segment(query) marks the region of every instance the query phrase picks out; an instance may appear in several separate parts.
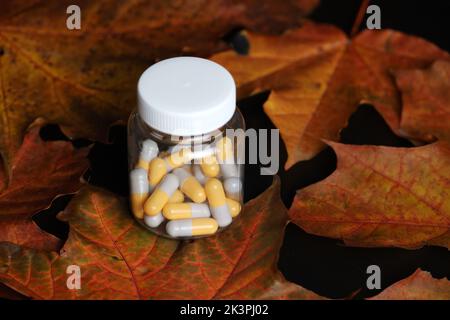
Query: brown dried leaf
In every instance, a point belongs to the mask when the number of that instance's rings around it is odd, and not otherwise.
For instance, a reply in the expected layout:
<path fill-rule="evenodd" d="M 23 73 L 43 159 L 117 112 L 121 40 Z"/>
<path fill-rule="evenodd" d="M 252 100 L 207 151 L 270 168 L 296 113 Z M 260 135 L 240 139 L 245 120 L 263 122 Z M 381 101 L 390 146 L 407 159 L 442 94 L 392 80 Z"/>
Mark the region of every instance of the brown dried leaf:
<path fill-rule="evenodd" d="M 82 0 L 75 2 L 81 9 L 81 30 L 69 30 L 66 26 L 66 9 L 74 1 L 62 0 L 51 0 L 32 3 L 27 0 L 1 0 L 0 8 L 0 153 L 10 174 L 10 162 L 19 147 L 26 129 L 37 117 L 44 117 L 48 122 L 60 124 L 63 130 L 69 137 L 81 137 L 105 141 L 110 124 L 119 120 L 125 120 L 135 105 L 135 95 L 138 76 L 157 59 L 183 54 L 196 55 L 207 55 L 225 48 L 222 37 L 236 27 L 274 31 L 294 25 L 298 25 L 302 16 L 314 8 L 318 0 L 291 0 L 282 2 L 270 0 L 263 3 L 253 0 L 236 1 L 210 0 L 166 0 L 140 1 L 100 0 L 96 1 Z"/>
<path fill-rule="evenodd" d="M 396 80 L 398 86 L 401 91 L 403 106 L 401 118 L 401 129 L 410 136 L 416 137 L 424 141 L 434 141 L 436 138 L 450 142 L 450 63 L 446 61 L 437 61 L 427 69 L 402 70 L 395 72 Z"/>
<path fill-rule="evenodd" d="M 0 192 L 0 241 L 7 241 L 32 248 L 46 250 L 56 250 L 60 245 L 60 240 L 53 236 L 41 230 L 31 218 L 34 214 L 50 206 L 53 199 L 60 195 L 76 192 L 81 186 L 80 178 L 88 166 L 87 155 L 88 149 L 74 149 L 70 142 L 60 141 L 44 142 L 39 135 L 40 127 L 36 125 L 31 127 L 26 136 L 12 163 L 12 176 L 6 188 Z M 0 185 L 6 185 L 6 174 L 0 169 Z"/>
<path fill-rule="evenodd" d="M 25 295 L 37 299 L 319 299 L 319 296 L 297 285 L 286 281 L 276 267 L 277 260 L 287 220 L 286 210 L 279 196 L 279 179 L 263 194 L 246 204 L 242 216 L 228 228 L 215 236 L 190 242 L 179 242 L 156 236 L 142 227 L 133 219 L 126 203 L 111 193 L 92 187 L 83 188 L 60 217 L 70 224 L 70 235 L 60 254 L 26 249 L 10 244 L 0 244 L 0 280 Z M 81 290 L 69 290 L 66 285 L 67 276 L 66 269 L 70 264 L 81 267 Z"/>
<path fill-rule="evenodd" d="M 343 240 L 347 245 L 368 247 L 391 246 L 406 248 L 417 248 L 427 245 L 438 245 L 450 248 L 450 146 L 443 142 L 416 148 L 399 148 L 372 146 L 358 146 L 329 143 L 336 153 L 338 160 L 336 171 L 324 180 L 298 191 L 289 213 L 293 221 L 309 233 Z"/>
<path fill-rule="evenodd" d="M 366 30 L 350 40 L 336 27 L 318 24 L 307 24 L 301 28 L 287 32 L 281 36 L 271 36 L 249 33 L 250 51 L 247 56 L 239 55 L 232 51 L 216 54 L 211 58 L 228 68 L 237 81 L 239 98 L 266 90 L 272 91 L 263 108 L 279 130 L 288 150 L 288 159 L 284 167 L 288 168 L 298 161 L 310 159 L 325 147 L 322 139 L 338 140 L 340 130 L 345 127 L 349 117 L 361 103 L 372 103 L 395 132 L 400 133 L 399 126 L 401 107 L 398 90 L 390 73 L 391 69 L 427 67 L 434 59 L 449 59 L 449 55 L 434 45 L 422 39 L 391 30 Z"/>
<path fill-rule="evenodd" d="M 392 285 L 376 296 L 370 299 L 373 300 L 450 300 L 450 281 L 444 278 L 439 280 L 432 277 L 430 273 L 417 269 L 414 274 Z"/>

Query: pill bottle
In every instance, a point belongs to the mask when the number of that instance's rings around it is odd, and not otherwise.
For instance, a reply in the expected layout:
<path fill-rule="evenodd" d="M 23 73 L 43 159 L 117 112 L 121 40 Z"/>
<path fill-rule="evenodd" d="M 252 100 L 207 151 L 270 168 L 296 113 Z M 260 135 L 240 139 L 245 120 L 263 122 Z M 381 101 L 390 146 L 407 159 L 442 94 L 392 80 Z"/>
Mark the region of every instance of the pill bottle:
<path fill-rule="evenodd" d="M 190 239 L 214 235 L 230 226 L 240 216 L 243 205 L 243 139 L 245 127 L 243 118 L 236 106 L 236 88 L 233 78 L 227 70 L 218 64 L 209 60 L 195 57 L 178 57 L 161 61 L 148 68 L 141 76 L 138 82 L 138 97 L 137 108 L 130 116 L 128 124 L 128 150 L 130 193 L 130 207 L 133 215 L 143 226 L 159 235 L 179 239 Z"/>

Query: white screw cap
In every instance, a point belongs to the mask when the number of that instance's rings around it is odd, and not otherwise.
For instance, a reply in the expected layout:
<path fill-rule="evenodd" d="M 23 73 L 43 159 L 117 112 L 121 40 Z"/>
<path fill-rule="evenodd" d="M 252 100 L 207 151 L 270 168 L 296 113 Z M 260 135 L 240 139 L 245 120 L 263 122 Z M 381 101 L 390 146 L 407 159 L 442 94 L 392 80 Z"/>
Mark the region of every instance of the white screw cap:
<path fill-rule="evenodd" d="M 230 73 L 223 67 L 216 63 L 206 59 L 191 57 L 178 57 L 161 61 L 148 68 L 141 76 L 138 83 L 138 111 L 141 118 L 150 126 L 157 130 L 167 134 L 182 136 L 186 136 L 204 134 L 215 130 L 221 127 L 231 119 L 235 111 L 236 105 L 236 90 L 235 83 Z"/>

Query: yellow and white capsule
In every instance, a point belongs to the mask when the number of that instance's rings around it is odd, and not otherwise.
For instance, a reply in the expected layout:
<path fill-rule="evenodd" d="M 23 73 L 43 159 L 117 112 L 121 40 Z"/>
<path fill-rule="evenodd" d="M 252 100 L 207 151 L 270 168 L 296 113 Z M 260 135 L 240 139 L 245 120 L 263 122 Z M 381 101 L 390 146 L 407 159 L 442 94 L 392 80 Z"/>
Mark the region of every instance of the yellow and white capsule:
<path fill-rule="evenodd" d="M 237 177 L 231 177 L 226 179 L 225 179 L 223 184 L 225 192 L 228 198 L 235 200 L 240 200 L 242 191 L 242 184 L 241 180 Z"/>
<path fill-rule="evenodd" d="M 218 225 L 215 219 L 209 218 L 199 218 L 197 219 L 191 219 L 173 220 L 168 222 L 166 226 L 166 230 L 169 235 L 173 237 L 188 237 L 195 236 L 210 235 L 216 233 Z"/>
<path fill-rule="evenodd" d="M 148 226 L 154 228 L 158 227 L 165 219 L 162 213 L 158 213 L 157 215 L 153 216 L 145 215 L 144 218 L 144 223 Z M 184 201 L 184 197 L 183 193 L 179 190 L 177 189 L 168 200 L 168 204 L 174 204 L 181 203 Z"/>
<path fill-rule="evenodd" d="M 174 204 L 169 203 L 164 206 L 162 213 L 164 217 L 170 220 L 174 220 L 196 218 L 206 218 L 211 216 L 209 208 L 207 204 L 191 203 L 178 203 Z"/>
<path fill-rule="evenodd" d="M 182 166 L 182 168 L 191 174 L 192 174 L 192 169 L 190 164 L 186 164 Z"/>
<path fill-rule="evenodd" d="M 188 148 L 184 148 L 168 155 L 163 158 L 157 157 L 152 160 L 149 165 L 148 180 L 149 178 L 150 190 L 152 190 L 159 183 L 166 174 L 174 169 L 182 166 L 190 161 L 192 156 L 192 152 Z"/>
<path fill-rule="evenodd" d="M 208 178 L 204 175 L 202 170 L 200 166 L 201 165 L 194 164 L 192 169 L 194 177 L 203 185 L 205 184 Z"/>
<path fill-rule="evenodd" d="M 216 150 L 217 158 L 219 161 L 222 174 L 225 178 L 234 177 L 238 177 L 238 169 L 235 163 L 234 158 L 233 144 L 230 138 L 224 137 L 216 142 Z"/>
<path fill-rule="evenodd" d="M 168 203 L 169 199 L 177 189 L 179 185 L 178 178 L 173 174 L 167 174 L 158 186 L 144 203 L 144 211 L 146 215 L 154 216 L 154 215 L 160 214 L 165 204 Z"/>
<path fill-rule="evenodd" d="M 206 157 L 201 160 L 200 166 L 204 175 L 208 177 L 217 177 L 220 171 L 220 168 L 216 158 L 214 155 L 211 155 Z"/>
<path fill-rule="evenodd" d="M 147 179 L 147 171 L 142 168 L 136 168 L 130 172 L 130 181 L 131 207 L 132 211 L 136 218 L 142 219 L 144 215 L 143 204 L 147 200 L 149 192 L 149 185 Z"/>
<path fill-rule="evenodd" d="M 150 139 L 145 139 L 142 143 L 141 151 L 140 151 L 138 163 L 137 163 L 136 167 L 141 168 L 142 168 L 148 171 L 150 161 L 154 159 L 158 154 L 159 150 L 158 146 L 156 142 Z"/>
<path fill-rule="evenodd" d="M 167 150 L 168 153 L 171 154 L 176 152 L 182 149 L 183 147 L 183 145 L 181 144 L 175 144 L 177 145 L 170 146 Z"/>
<path fill-rule="evenodd" d="M 231 215 L 234 219 L 239 214 L 241 210 L 241 206 L 240 202 L 227 198 L 226 201 Z"/>
<path fill-rule="evenodd" d="M 152 228 L 155 228 L 159 226 L 164 220 L 162 213 L 158 213 L 158 214 L 153 216 L 145 215 L 144 218 L 144 223 L 148 226 Z"/>
<path fill-rule="evenodd" d="M 177 177 L 179 181 L 180 190 L 193 201 L 197 203 L 205 202 L 206 196 L 205 191 L 201 184 L 197 180 L 194 176 L 192 176 L 189 172 L 182 168 L 177 168 L 173 172 Z"/>
<path fill-rule="evenodd" d="M 214 178 L 209 178 L 205 185 L 206 194 L 210 208 L 211 213 L 213 217 L 217 222 L 220 227 L 224 227 L 229 225 L 233 221 L 227 204 L 224 190 L 222 184 L 218 179 Z"/>
<path fill-rule="evenodd" d="M 176 168 L 178 168 L 191 161 L 193 157 L 192 151 L 188 148 L 183 148 L 173 153 L 172 153 L 164 158 L 165 161 L 167 165 L 167 170 L 170 171 Z"/>
<path fill-rule="evenodd" d="M 182 203 L 184 200 L 184 195 L 181 191 L 177 189 L 172 195 L 169 199 L 168 202 L 169 203 Z"/>
<path fill-rule="evenodd" d="M 149 166 L 148 175 L 148 179 L 151 192 L 156 186 L 168 172 L 166 163 L 163 158 L 156 157 L 150 162 Z"/>

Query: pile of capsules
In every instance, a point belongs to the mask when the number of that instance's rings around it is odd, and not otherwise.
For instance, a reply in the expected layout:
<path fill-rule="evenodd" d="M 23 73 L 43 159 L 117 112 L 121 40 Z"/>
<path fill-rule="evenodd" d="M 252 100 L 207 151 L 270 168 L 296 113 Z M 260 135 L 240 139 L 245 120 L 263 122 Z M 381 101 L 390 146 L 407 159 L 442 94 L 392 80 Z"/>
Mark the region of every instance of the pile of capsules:
<path fill-rule="evenodd" d="M 175 238 L 184 237 L 194 237 L 215 234 L 219 228 L 227 227 L 241 211 L 242 183 L 239 177 L 239 168 L 234 162 L 233 144 L 230 138 L 224 137 L 217 141 L 207 154 L 202 156 L 198 163 L 191 164 L 192 160 L 199 157 L 188 147 L 169 150 L 169 152 L 160 152 L 157 143 L 150 139 L 143 140 L 137 164 L 130 173 L 131 208 L 136 218 L 142 220 L 146 226 L 154 229 L 160 227 L 166 220 L 165 229 L 168 235 Z"/>

